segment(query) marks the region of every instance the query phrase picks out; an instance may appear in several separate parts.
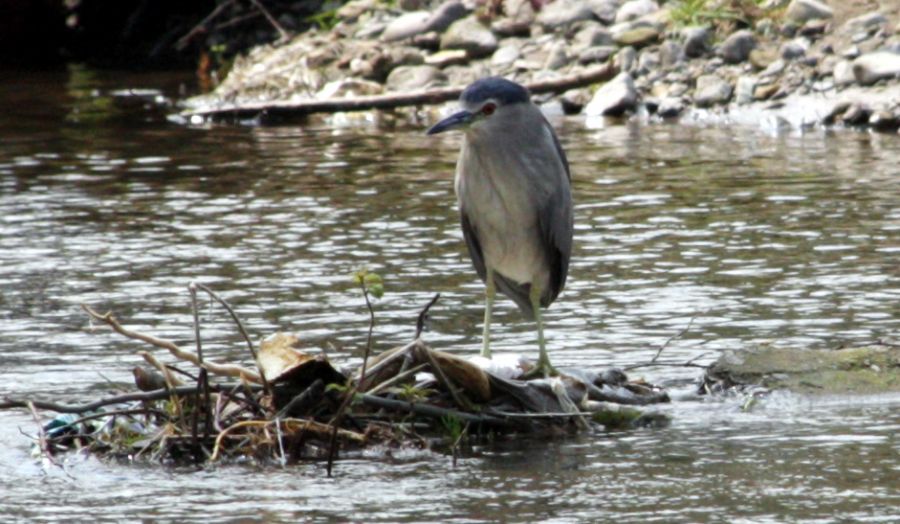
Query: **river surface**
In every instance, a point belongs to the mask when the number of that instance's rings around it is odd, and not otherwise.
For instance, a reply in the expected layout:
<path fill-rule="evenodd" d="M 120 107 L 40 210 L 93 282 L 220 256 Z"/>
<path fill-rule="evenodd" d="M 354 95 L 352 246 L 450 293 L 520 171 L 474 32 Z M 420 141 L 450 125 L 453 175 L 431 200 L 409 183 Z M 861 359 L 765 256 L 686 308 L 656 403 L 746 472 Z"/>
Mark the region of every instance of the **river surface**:
<path fill-rule="evenodd" d="M 413 337 L 418 310 L 439 291 L 425 338 L 434 347 L 468 357 L 480 349 L 483 289 L 469 263 L 458 227 L 451 180 L 459 137 L 425 137 L 426 122 L 377 127 L 327 122 L 263 127 L 250 125 L 185 126 L 167 119 L 166 100 L 177 99 L 190 75 L 98 72 L 76 67 L 53 73 L 1 72 L 0 81 L 0 395 L 77 402 L 132 389 L 131 370 L 145 347 L 90 324 L 79 305 L 114 311 L 127 326 L 192 346 L 189 282 L 205 282 L 233 305 L 255 339 L 280 330 L 298 333 L 308 347 L 342 364 L 360 361 L 368 315 L 350 274 L 363 266 L 384 276 L 386 294 L 376 304 L 375 350 L 406 343 Z M 595 433 L 567 439 L 506 442 L 467 450 L 456 465 L 445 455 L 410 450 L 385 457 L 377 451 L 339 461 L 330 480 L 321 463 L 285 467 L 230 465 L 199 470 L 107 463 L 75 454 L 65 460 L 66 472 L 32 456 L 33 419 L 26 411 L 0 411 L 0 521 L 122 521 L 587 522 L 900 522 L 900 396 L 804 397 L 780 393 L 744 412 L 738 399 L 697 399 L 690 395 L 702 370 L 674 365 L 636 369 L 634 374 L 669 387 L 679 400 L 658 409 L 674 418 L 669 428 Z M 663 362 L 709 364 L 722 351 L 765 343 L 822 350 L 900 335 L 900 136 L 845 131 L 798 131 L 767 127 L 596 122 L 554 118 L 571 163 L 576 207 L 575 249 L 567 288 L 545 316 L 550 353 L 555 365 L 599 368 L 647 363 L 664 343 Z M 249 363 L 246 348 L 226 314 L 204 302 L 201 313 L 205 353 L 213 358 Z M 537 353 L 534 330 L 505 299 L 495 308 L 494 350 Z"/>

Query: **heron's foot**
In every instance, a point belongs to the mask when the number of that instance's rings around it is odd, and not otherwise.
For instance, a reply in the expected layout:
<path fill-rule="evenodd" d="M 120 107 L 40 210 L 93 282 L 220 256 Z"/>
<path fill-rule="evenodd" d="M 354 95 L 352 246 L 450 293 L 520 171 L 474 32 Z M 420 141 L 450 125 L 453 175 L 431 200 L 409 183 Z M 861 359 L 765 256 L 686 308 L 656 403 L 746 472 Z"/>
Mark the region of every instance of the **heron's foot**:
<path fill-rule="evenodd" d="M 524 374 L 521 378 L 523 380 L 530 380 L 540 378 L 546 378 L 558 376 L 559 372 L 548 362 L 539 362 L 536 366 Z"/>

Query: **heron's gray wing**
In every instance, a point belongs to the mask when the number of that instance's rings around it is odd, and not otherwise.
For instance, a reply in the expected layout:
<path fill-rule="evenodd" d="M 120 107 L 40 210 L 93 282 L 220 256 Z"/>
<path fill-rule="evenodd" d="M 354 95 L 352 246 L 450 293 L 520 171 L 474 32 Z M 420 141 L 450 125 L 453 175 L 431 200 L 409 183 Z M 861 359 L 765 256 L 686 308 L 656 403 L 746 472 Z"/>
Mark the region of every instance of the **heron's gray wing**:
<path fill-rule="evenodd" d="M 529 299 L 530 285 L 515 282 L 494 271 L 493 275 L 496 288 L 515 302 L 527 319 L 534 319 L 534 312 Z M 465 209 L 461 207 L 460 212 L 461 226 L 466 244 L 474 267 L 482 281 L 486 282 L 487 270 L 478 233 L 470 221 Z"/>
<path fill-rule="evenodd" d="M 565 285 L 572 247 L 573 225 L 573 214 L 570 182 L 571 178 L 567 158 L 552 127 L 545 119 L 545 124 L 548 128 L 557 152 L 562 163 L 566 176 L 560 178 L 553 186 L 553 190 L 543 202 L 539 210 L 539 219 L 541 238 L 544 250 L 547 255 L 550 268 L 550 288 L 542 291 L 541 305 L 545 307 L 550 305 L 557 297 Z"/>

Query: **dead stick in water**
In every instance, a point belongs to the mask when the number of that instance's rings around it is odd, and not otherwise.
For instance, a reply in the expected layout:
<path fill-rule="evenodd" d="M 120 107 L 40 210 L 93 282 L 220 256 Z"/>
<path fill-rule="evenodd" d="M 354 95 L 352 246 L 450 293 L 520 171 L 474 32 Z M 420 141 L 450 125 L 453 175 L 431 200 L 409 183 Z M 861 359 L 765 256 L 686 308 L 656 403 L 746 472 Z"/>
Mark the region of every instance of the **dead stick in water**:
<path fill-rule="evenodd" d="M 165 349 L 179 359 L 187 361 L 205 369 L 214 374 L 236 377 L 256 383 L 261 383 L 262 379 L 256 372 L 238 365 L 226 364 L 217 364 L 212 362 L 200 363 L 196 355 L 183 350 L 171 341 L 127 329 L 121 325 L 111 312 L 102 315 L 83 303 L 82 307 L 93 320 L 101 321 L 105 323 L 118 333 L 129 338 L 143 341 L 159 348 Z"/>
<path fill-rule="evenodd" d="M 298 116 L 319 113 L 329 113 L 378 109 L 382 110 L 408 106 L 433 105 L 457 99 L 463 91 L 463 87 L 446 87 L 405 93 L 396 93 L 346 98 L 333 98 L 285 101 L 273 101 L 238 104 L 225 104 L 216 107 L 188 110 L 182 113 L 185 116 L 209 116 L 247 118 L 263 113 L 278 116 Z M 531 93 L 561 92 L 571 89 L 608 81 L 614 77 L 619 70 L 610 62 L 586 70 L 559 78 L 537 81 L 526 84 Z"/>

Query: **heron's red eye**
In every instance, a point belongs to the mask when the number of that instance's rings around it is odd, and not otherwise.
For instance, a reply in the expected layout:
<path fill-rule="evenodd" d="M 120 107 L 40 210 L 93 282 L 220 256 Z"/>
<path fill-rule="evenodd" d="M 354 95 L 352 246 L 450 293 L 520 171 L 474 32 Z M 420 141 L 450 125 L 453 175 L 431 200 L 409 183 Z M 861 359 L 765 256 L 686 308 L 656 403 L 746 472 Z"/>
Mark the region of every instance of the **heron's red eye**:
<path fill-rule="evenodd" d="M 492 103 L 487 103 L 482 107 L 481 111 L 485 116 L 489 116 L 493 114 L 494 113 L 496 109 L 496 105 Z"/>

